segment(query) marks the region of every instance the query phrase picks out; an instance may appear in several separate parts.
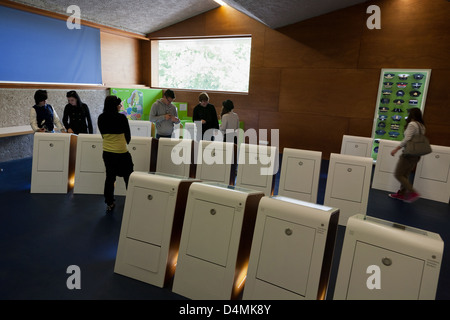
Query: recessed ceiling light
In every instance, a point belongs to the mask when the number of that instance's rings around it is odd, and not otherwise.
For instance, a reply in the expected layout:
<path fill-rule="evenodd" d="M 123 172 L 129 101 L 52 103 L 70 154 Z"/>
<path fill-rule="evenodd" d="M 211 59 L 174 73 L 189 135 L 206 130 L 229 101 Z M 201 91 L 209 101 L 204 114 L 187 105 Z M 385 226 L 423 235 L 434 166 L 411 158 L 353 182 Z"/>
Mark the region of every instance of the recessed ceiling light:
<path fill-rule="evenodd" d="M 214 0 L 214 1 L 222 6 L 226 6 L 227 5 L 224 1 L 220 0 Z"/>

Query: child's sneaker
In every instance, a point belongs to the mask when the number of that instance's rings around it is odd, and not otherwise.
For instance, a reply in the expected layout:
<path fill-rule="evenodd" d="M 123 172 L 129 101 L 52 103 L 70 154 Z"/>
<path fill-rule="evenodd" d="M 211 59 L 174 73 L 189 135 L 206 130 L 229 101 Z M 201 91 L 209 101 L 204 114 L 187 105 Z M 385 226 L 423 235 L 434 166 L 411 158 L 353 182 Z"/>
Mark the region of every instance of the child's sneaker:
<path fill-rule="evenodd" d="M 397 193 L 389 194 L 389 197 L 395 199 L 401 200 L 405 200 L 405 199 L 404 195 L 399 193 L 398 191 Z"/>
<path fill-rule="evenodd" d="M 404 201 L 410 203 L 414 202 L 415 201 L 420 198 L 420 195 L 416 192 L 412 192 L 410 193 L 405 197 Z"/>

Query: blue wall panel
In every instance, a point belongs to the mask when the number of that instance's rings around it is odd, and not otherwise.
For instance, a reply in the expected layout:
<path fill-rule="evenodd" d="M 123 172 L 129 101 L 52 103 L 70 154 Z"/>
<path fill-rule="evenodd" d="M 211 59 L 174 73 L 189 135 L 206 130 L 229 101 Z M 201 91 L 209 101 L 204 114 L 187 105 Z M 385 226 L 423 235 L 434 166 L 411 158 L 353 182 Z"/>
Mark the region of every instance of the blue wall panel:
<path fill-rule="evenodd" d="M 102 84 L 101 65 L 100 30 L 82 25 L 80 29 L 69 29 L 65 21 L 5 7 L 0 6 L 0 39 L 1 43 L 0 56 L 0 81 L 13 82 L 71 83 L 76 84 Z"/>

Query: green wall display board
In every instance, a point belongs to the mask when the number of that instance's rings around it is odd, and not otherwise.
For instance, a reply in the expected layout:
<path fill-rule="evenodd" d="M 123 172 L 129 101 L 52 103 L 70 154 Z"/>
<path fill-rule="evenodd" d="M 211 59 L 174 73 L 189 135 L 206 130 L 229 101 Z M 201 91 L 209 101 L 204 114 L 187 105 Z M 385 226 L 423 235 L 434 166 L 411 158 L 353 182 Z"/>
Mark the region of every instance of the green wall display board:
<path fill-rule="evenodd" d="M 178 114 L 178 118 L 181 120 L 187 120 L 188 116 L 187 115 L 188 103 L 186 102 L 179 102 L 173 101 L 172 104 L 174 104 L 176 106 Z"/>
<path fill-rule="evenodd" d="M 163 90 L 159 89 L 143 89 L 121 88 L 110 88 L 110 94 L 121 98 L 124 107 L 119 111 L 126 115 L 129 120 L 148 120 L 152 104 L 162 98 Z M 179 119 L 183 120 L 185 119 L 189 120 L 189 117 L 187 116 L 188 104 L 187 102 L 177 102 L 173 102 L 177 109 Z"/>
<path fill-rule="evenodd" d="M 423 113 L 425 104 L 429 81 L 431 74 L 431 69 L 381 69 L 380 80 L 372 132 L 372 138 L 375 140 L 372 148 L 372 158 L 376 161 L 378 152 L 379 140 L 383 139 L 401 141 L 404 137 L 403 133 L 406 125 L 406 120 L 409 109 L 415 107 L 420 108 Z"/>
<path fill-rule="evenodd" d="M 149 115 L 151 107 L 154 102 L 162 97 L 162 89 L 143 89 L 121 88 L 110 88 L 110 94 L 121 98 L 123 104 L 123 108 L 119 111 L 126 115 L 129 120 L 149 120 Z"/>

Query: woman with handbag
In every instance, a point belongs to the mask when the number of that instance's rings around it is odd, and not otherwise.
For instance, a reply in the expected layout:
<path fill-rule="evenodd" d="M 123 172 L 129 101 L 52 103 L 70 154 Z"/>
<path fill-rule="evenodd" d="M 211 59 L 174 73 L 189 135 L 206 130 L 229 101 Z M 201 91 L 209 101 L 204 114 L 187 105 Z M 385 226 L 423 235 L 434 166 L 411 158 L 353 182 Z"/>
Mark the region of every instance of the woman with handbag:
<path fill-rule="evenodd" d="M 418 108 L 412 108 L 408 110 L 409 114 L 406 121 L 407 123 L 404 133 L 404 137 L 399 146 L 392 150 L 391 155 L 394 156 L 400 149 L 404 148 L 403 154 L 399 158 L 394 174 L 396 179 L 400 182 L 401 186 L 397 193 L 388 195 L 392 198 L 402 200 L 410 203 L 418 199 L 420 196 L 413 187 L 409 179 L 419 160 L 421 155 L 428 154 L 431 150 L 428 141 L 424 135 L 425 133 L 425 127 L 421 110 Z M 420 149 L 427 149 L 425 151 L 421 150 L 411 151 L 416 143 L 421 144 Z M 425 148 L 422 147 L 425 144 Z"/>

